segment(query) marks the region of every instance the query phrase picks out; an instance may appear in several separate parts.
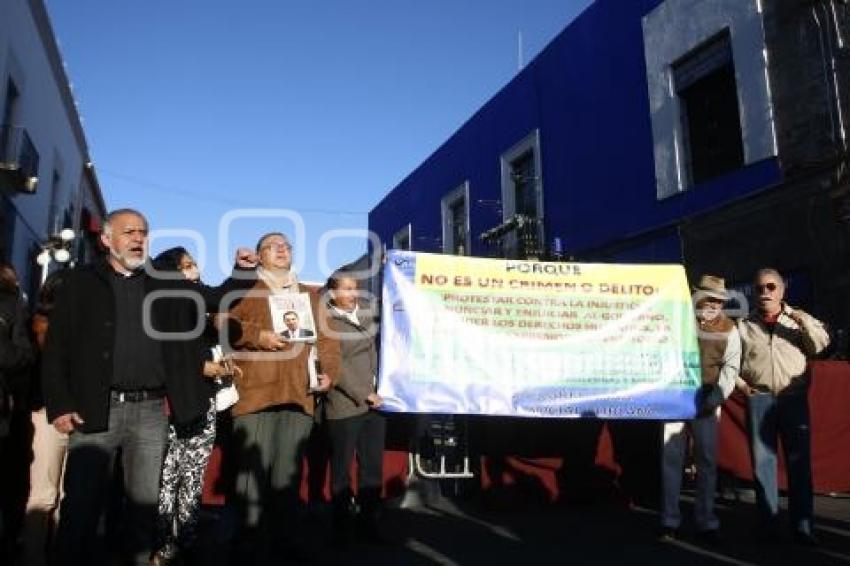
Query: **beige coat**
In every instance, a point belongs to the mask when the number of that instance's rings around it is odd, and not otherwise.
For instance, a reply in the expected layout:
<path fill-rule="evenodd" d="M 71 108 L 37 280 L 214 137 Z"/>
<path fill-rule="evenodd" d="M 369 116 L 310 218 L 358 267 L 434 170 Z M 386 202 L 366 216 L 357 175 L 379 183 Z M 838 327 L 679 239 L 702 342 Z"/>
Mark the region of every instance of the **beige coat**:
<path fill-rule="evenodd" d="M 772 333 L 762 319 L 761 314 L 754 310 L 737 324 L 742 343 L 742 358 L 741 378 L 751 387 L 768 391 L 776 394 L 801 390 L 807 386 L 808 377 L 807 360 L 823 351 L 829 343 L 829 336 L 822 323 L 802 310 L 794 309 L 802 318 L 802 326 L 798 325 L 789 315 L 791 309 L 786 305 Z"/>

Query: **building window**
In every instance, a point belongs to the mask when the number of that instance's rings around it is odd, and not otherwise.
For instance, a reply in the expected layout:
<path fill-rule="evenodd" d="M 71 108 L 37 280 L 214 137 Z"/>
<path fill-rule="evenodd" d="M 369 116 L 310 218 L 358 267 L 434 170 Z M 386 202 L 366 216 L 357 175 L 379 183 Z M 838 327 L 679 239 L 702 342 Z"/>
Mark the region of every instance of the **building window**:
<path fill-rule="evenodd" d="M 728 29 L 689 54 L 673 66 L 674 79 L 679 100 L 686 159 L 690 185 L 698 184 L 728 172 L 741 168 L 744 164 L 744 154 L 734 66 Z"/>
<path fill-rule="evenodd" d="M 412 228 L 411 224 L 407 224 L 393 235 L 393 249 L 400 250 L 412 250 L 411 241 L 412 243 Z"/>
<path fill-rule="evenodd" d="M 59 231 L 59 203 L 58 205 L 61 177 L 59 171 L 54 169 L 51 183 L 50 198 L 48 212 L 48 236 L 55 234 Z"/>
<path fill-rule="evenodd" d="M 470 248 L 468 183 L 463 183 L 444 197 L 441 202 L 443 234 L 443 252 L 455 255 L 466 255 L 470 254 Z"/>
<path fill-rule="evenodd" d="M 515 213 L 531 217 L 538 216 L 536 188 L 536 181 L 535 156 L 533 150 L 529 150 L 510 163 L 511 177 L 511 182 L 513 185 L 513 189 L 515 208 Z"/>
<path fill-rule="evenodd" d="M 2 121 L 0 124 L 0 161 L 5 162 L 15 162 L 17 156 L 11 154 L 14 150 L 14 128 L 17 118 L 20 95 L 18 88 L 10 78 L 7 82 L 5 98 L 3 106 Z"/>
<path fill-rule="evenodd" d="M 504 221 L 518 214 L 538 218 L 542 217 L 542 197 L 541 166 L 539 140 L 539 131 L 534 132 L 503 155 L 501 160 L 503 209 Z"/>
<path fill-rule="evenodd" d="M 7 82 L 6 94 L 3 108 L 2 121 L 2 125 L 16 125 L 17 113 L 20 95 L 18 88 L 10 78 Z"/>
<path fill-rule="evenodd" d="M 649 109 L 652 128 L 657 199 L 668 198 L 687 190 L 696 183 L 778 155 L 773 101 L 769 83 L 762 2 L 758 0 L 662 0 L 642 18 Z"/>
<path fill-rule="evenodd" d="M 504 256 L 518 258 L 539 257 L 542 253 L 544 239 L 543 228 L 543 187 L 539 129 L 535 131 L 504 154 L 501 159 L 503 219 L 506 226 L 511 226 L 502 239 Z"/>

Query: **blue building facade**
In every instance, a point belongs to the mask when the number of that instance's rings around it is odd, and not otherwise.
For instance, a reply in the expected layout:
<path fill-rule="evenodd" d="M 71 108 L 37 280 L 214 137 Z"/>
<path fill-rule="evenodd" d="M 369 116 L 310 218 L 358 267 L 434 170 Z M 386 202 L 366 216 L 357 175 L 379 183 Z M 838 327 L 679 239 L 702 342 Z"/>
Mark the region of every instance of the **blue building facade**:
<path fill-rule="evenodd" d="M 84 263 L 100 253 L 99 233 L 106 207 L 83 127 L 44 0 L 12 0 L 0 6 L 0 259 L 15 266 L 21 287 L 30 298 L 32 306 L 42 280 L 49 272 L 77 262 Z M 68 229 L 73 231 L 73 240 L 62 239 L 59 234 Z"/>
<path fill-rule="evenodd" d="M 387 248 L 501 257 L 573 258 L 580 261 L 685 263 L 691 275 L 710 270 L 744 286 L 754 269 L 770 264 L 792 275 L 798 300 L 847 326 L 850 321 L 848 307 L 839 305 L 848 285 L 847 234 L 840 212 L 846 206 L 847 182 L 842 172 L 847 154 L 842 115 L 849 115 L 846 68 L 833 60 L 831 77 L 824 69 L 824 40 L 839 50 L 849 23 L 847 7 L 839 7 L 829 29 L 815 43 L 810 15 L 786 0 L 598 0 L 562 31 L 542 52 L 371 211 L 368 224 Z M 822 84 L 833 85 L 837 96 L 830 98 Z M 803 210 L 808 215 L 805 223 L 791 220 Z"/>

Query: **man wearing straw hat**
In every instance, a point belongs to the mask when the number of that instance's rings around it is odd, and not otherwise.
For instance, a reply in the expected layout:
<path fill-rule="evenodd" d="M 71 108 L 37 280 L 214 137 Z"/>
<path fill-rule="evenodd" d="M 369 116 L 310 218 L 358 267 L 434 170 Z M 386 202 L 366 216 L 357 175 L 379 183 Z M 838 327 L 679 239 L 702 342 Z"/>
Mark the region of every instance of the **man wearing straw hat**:
<path fill-rule="evenodd" d="M 724 303 L 728 300 L 724 279 L 711 275 L 702 275 L 693 290 L 700 356 L 702 385 L 697 395 L 697 417 L 689 423 L 678 421 L 664 423 L 664 444 L 662 450 L 662 540 L 676 539 L 681 521 L 679 502 L 684 457 L 688 443 L 687 428 L 694 439 L 694 454 L 697 470 L 694 517 L 699 536 L 709 543 L 718 543 L 719 520 L 714 512 L 714 500 L 716 488 L 716 457 L 720 406 L 734 389 L 740 366 L 741 346 L 740 336 L 734 324 L 723 312 Z"/>

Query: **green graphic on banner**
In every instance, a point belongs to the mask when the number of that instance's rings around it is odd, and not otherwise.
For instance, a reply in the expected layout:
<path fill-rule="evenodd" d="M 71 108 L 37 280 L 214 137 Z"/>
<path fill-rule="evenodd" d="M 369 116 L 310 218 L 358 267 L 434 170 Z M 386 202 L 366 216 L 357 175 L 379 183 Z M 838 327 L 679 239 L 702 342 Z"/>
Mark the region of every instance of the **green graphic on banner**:
<path fill-rule="evenodd" d="M 404 273 L 392 267 L 387 271 L 380 392 L 401 410 L 459 412 L 494 414 L 538 414 L 542 416 L 624 416 L 644 418 L 685 418 L 693 414 L 693 396 L 700 383 L 699 353 L 690 294 L 681 266 L 582 264 L 553 264 L 393 252 L 404 256 L 395 264 L 409 267 Z"/>

